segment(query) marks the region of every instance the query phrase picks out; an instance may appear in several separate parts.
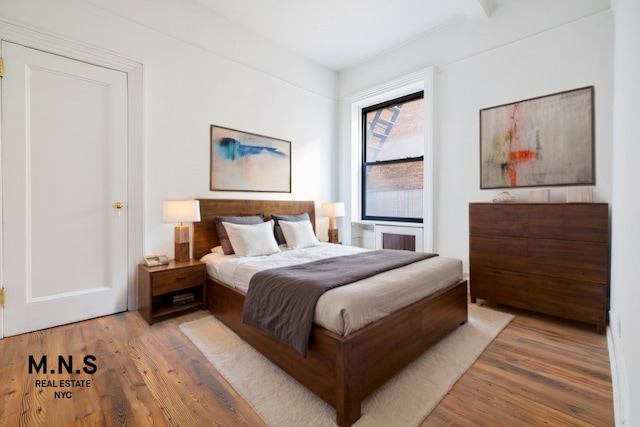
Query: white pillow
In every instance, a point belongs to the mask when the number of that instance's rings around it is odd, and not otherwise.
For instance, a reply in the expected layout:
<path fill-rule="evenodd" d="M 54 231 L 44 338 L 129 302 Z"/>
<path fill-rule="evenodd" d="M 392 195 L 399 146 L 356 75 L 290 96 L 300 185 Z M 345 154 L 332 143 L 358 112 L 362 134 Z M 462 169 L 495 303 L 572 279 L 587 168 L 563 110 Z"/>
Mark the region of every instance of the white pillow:
<path fill-rule="evenodd" d="M 222 246 L 216 246 L 211 249 L 212 254 L 213 253 L 225 254 L 224 253 Z"/>
<path fill-rule="evenodd" d="M 319 245 L 319 241 L 315 235 L 310 220 L 300 221 L 284 221 L 280 220 L 279 223 L 288 246 L 292 248 L 304 248 Z"/>
<path fill-rule="evenodd" d="M 258 224 L 236 224 L 228 222 L 222 222 L 226 230 L 232 247 L 236 255 L 248 257 L 253 256 L 269 255 L 280 251 L 274 236 L 274 220 Z"/>

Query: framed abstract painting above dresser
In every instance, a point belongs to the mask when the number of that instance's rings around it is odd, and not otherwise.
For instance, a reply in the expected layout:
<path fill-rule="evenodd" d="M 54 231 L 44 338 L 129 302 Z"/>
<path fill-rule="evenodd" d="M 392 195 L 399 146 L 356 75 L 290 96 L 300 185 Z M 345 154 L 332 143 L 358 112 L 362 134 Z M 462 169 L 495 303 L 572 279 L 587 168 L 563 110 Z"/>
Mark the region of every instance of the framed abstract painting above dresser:
<path fill-rule="evenodd" d="M 591 185 L 595 184 L 595 163 L 594 86 L 582 88 L 546 95 L 480 110 L 480 185 L 481 189 L 548 186 Z"/>
<path fill-rule="evenodd" d="M 607 203 L 470 203 L 469 208 L 469 229 L 470 293 L 472 302 L 482 299 L 560 317 L 594 324 L 599 332 L 605 331 L 609 306 L 609 209 Z"/>

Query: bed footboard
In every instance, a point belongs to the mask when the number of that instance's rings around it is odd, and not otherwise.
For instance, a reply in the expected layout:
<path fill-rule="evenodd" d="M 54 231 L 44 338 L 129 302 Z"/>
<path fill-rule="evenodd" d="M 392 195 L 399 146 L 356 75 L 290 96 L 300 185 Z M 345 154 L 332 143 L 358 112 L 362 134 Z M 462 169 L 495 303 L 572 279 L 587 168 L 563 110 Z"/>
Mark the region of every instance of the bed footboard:
<path fill-rule="evenodd" d="M 302 384 L 336 409 L 336 419 L 339 426 L 350 426 L 361 417 L 361 401 L 426 350 L 467 320 L 467 281 L 462 280 L 401 310 L 375 322 L 345 338 L 318 326 L 313 327 L 306 359 L 292 348 L 241 322 L 244 295 L 228 286 L 209 279 L 207 283 L 207 305 L 209 311 L 262 354 Z"/>

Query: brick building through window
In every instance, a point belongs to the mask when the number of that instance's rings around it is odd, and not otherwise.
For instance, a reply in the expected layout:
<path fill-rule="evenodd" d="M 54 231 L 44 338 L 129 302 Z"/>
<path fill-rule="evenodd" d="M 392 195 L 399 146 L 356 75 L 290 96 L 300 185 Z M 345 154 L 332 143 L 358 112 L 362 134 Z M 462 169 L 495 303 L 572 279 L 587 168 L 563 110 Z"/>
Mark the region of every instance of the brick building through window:
<path fill-rule="evenodd" d="M 397 221 L 422 222 L 423 216 L 424 190 L 424 116 L 423 92 L 418 92 L 407 96 L 363 109 L 363 192 L 363 219 L 372 219 Z"/>

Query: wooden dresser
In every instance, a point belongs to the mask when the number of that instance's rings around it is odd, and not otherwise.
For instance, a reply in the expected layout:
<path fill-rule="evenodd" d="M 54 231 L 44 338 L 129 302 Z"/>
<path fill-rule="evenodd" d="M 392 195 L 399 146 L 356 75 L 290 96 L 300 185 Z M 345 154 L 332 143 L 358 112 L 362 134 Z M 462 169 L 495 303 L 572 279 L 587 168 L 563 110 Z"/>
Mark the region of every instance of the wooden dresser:
<path fill-rule="evenodd" d="M 470 203 L 469 209 L 470 253 L 470 290 L 472 302 L 479 298 L 547 314 L 594 324 L 599 332 L 605 332 L 609 302 L 609 230 L 608 205 L 601 203 Z"/>

